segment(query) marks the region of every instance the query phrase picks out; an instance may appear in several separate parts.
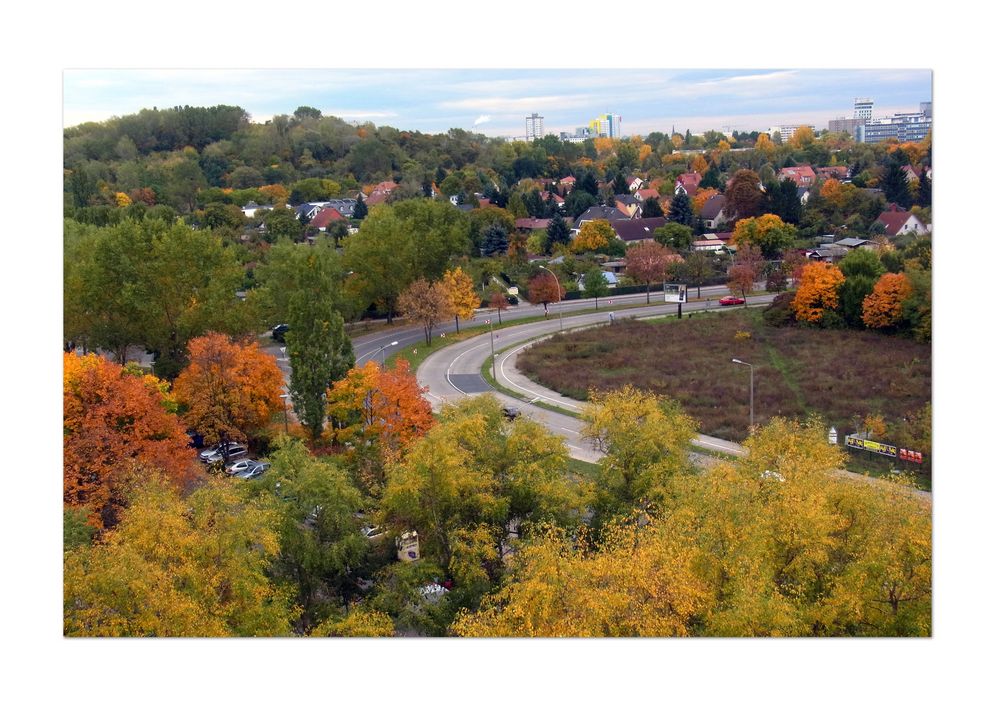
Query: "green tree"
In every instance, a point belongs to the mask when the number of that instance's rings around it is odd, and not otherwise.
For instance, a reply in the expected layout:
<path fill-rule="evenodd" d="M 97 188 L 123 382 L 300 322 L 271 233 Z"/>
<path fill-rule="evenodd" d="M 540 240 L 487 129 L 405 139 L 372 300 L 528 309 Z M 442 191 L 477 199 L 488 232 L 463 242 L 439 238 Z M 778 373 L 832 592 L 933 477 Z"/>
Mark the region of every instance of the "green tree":
<path fill-rule="evenodd" d="M 656 242 L 679 251 L 686 251 L 690 250 L 694 239 L 693 230 L 688 226 L 677 223 L 668 223 L 663 226 L 654 230 L 654 238 Z"/>
<path fill-rule="evenodd" d="M 481 255 L 488 257 L 499 255 L 505 255 L 507 251 L 509 243 L 509 235 L 504 226 L 499 223 L 494 223 L 485 227 L 481 235 L 480 242 L 481 242 L 480 251 Z"/>
<path fill-rule="evenodd" d="M 556 245 L 561 245 L 568 246 L 571 240 L 571 233 L 566 221 L 562 217 L 556 216 L 550 222 L 546 230 L 546 253 L 551 253 Z"/>
<path fill-rule="evenodd" d="M 266 241 L 274 244 L 279 238 L 287 238 L 293 241 L 298 241 L 302 239 L 303 227 L 296 218 L 294 210 L 282 207 L 278 207 L 269 211 L 264 215 L 263 222 L 266 229 Z"/>
<path fill-rule="evenodd" d="M 887 202 L 896 204 L 904 209 L 909 209 L 912 204 L 912 194 L 910 190 L 908 180 L 900 165 L 894 160 L 890 160 L 884 171 L 880 184 Z"/>
<path fill-rule="evenodd" d="M 664 215 L 664 213 L 659 201 L 656 197 L 651 196 L 644 201 L 642 205 L 642 218 L 660 217 Z"/>
<path fill-rule="evenodd" d="M 712 258 L 703 251 L 694 251 L 686 258 L 687 274 L 689 279 L 689 283 L 697 287 L 697 297 L 701 297 L 700 287 L 711 277 L 715 274 L 715 269 Z"/>
<path fill-rule="evenodd" d="M 586 272 L 583 279 L 583 294 L 587 297 L 593 297 L 595 302 L 595 310 L 598 309 L 598 299 L 607 295 L 610 290 L 604 271 L 598 268 L 594 268 Z"/>
<path fill-rule="evenodd" d="M 695 219 L 690 199 L 683 191 L 674 196 L 671 202 L 668 214 L 668 219 L 673 222 L 689 227 L 693 226 Z"/>
<path fill-rule="evenodd" d="M 368 215 L 368 208 L 361 194 L 359 193 L 353 209 L 352 216 L 353 219 L 362 220 Z"/>

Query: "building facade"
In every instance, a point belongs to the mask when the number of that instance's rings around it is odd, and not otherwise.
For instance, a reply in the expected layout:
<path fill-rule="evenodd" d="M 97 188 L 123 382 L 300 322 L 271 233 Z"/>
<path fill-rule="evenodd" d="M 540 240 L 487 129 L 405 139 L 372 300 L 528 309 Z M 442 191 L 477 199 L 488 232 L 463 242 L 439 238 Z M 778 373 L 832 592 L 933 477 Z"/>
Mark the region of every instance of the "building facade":
<path fill-rule="evenodd" d="M 588 130 L 595 136 L 617 138 L 621 137 L 621 115 L 607 113 L 600 115 L 589 123 Z"/>
<path fill-rule="evenodd" d="M 802 124 L 795 124 L 793 125 L 786 125 L 774 126 L 769 129 L 769 133 L 772 137 L 775 133 L 779 133 L 783 143 L 788 141 L 799 127 L 802 127 Z M 807 127 L 811 128 L 815 134 L 816 130 L 814 125 L 808 125 Z"/>
<path fill-rule="evenodd" d="M 854 118 L 862 120 L 863 122 L 871 120 L 874 104 L 874 100 L 869 98 L 855 98 L 854 107 Z"/>
<path fill-rule="evenodd" d="M 932 120 L 923 112 L 916 113 L 898 113 L 892 116 L 869 121 L 863 124 L 857 129 L 856 138 L 859 142 L 870 143 L 876 143 L 893 137 L 901 142 L 919 142 L 931 131 Z"/>
<path fill-rule="evenodd" d="M 544 137 L 544 127 L 543 125 L 544 117 L 540 116 L 536 113 L 533 113 L 525 118 L 526 124 L 526 128 L 525 135 L 528 142 Z"/>

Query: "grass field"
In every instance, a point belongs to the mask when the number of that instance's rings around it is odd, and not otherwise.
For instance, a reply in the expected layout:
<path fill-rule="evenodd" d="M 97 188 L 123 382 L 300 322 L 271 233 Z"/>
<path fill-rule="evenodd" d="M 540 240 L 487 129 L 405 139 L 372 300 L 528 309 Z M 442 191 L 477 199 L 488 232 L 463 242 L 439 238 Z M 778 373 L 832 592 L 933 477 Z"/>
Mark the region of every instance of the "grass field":
<path fill-rule="evenodd" d="M 702 433 L 736 441 L 745 438 L 749 422 L 750 371 L 731 362 L 735 358 L 754 364 L 754 416 L 758 425 L 773 416 L 804 417 L 815 412 L 842 433 L 855 432 L 856 419 L 880 412 L 892 429 L 931 400 L 931 345 L 873 332 L 768 327 L 762 322 L 760 310 L 742 310 L 682 320 L 624 321 L 616 325 L 557 335 L 520 353 L 517 366 L 532 379 L 567 396 L 584 400 L 589 389 L 613 389 L 628 383 L 677 399 L 699 422 Z M 740 338 L 737 332 L 749 332 L 749 338 Z"/>

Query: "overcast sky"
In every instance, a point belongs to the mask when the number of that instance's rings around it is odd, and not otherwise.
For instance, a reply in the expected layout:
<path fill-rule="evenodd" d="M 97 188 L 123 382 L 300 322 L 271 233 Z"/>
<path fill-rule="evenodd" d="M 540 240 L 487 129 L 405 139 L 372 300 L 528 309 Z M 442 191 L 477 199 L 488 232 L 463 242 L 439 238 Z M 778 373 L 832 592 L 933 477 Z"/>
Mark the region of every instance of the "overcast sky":
<path fill-rule="evenodd" d="M 787 69 L 760 70 L 624 69 L 600 70 L 487 70 L 483 69 L 399 70 L 318 69 L 300 70 L 142 70 L 68 70 L 64 72 L 64 126 L 138 112 L 142 108 L 222 104 L 243 106 L 258 123 L 307 105 L 341 118 L 434 133 L 457 127 L 492 135 L 524 135 L 524 116 L 536 112 L 544 117 L 545 132 L 571 131 L 604 112 L 620 114 L 625 135 L 670 130 L 759 130 L 783 123 L 810 123 L 824 129 L 829 119 L 852 116 L 854 97 L 863 96 L 875 99 L 875 117 L 917 109 L 919 102 L 931 100 L 931 70 L 851 70 Z"/>

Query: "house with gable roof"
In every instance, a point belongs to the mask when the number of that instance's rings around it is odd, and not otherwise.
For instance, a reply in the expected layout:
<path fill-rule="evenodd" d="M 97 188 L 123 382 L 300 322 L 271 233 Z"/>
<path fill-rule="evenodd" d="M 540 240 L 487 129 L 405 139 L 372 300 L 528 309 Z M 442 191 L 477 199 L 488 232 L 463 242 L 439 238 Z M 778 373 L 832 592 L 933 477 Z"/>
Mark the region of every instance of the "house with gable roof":
<path fill-rule="evenodd" d="M 931 231 L 913 212 L 904 210 L 894 203 L 890 203 L 887 210 L 878 216 L 877 222 L 882 224 L 885 228 L 886 235 L 891 238 L 910 233 L 924 235 Z"/>
<path fill-rule="evenodd" d="M 715 230 L 731 220 L 724 212 L 726 201 L 724 194 L 715 194 L 706 201 L 698 215 L 706 227 L 711 230 Z"/>
<path fill-rule="evenodd" d="M 688 197 L 693 198 L 696 193 L 702 177 L 696 170 L 695 172 L 683 173 L 678 176 L 675 182 L 674 189 L 674 195 L 680 194 L 683 191 Z"/>
<path fill-rule="evenodd" d="M 787 179 L 793 181 L 797 187 L 803 187 L 808 188 L 815 184 L 817 178 L 816 174 L 810 165 L 800 165 L 802 166 L 787 167 L 780 169 L 777 175 L 779 181 Z"/>

